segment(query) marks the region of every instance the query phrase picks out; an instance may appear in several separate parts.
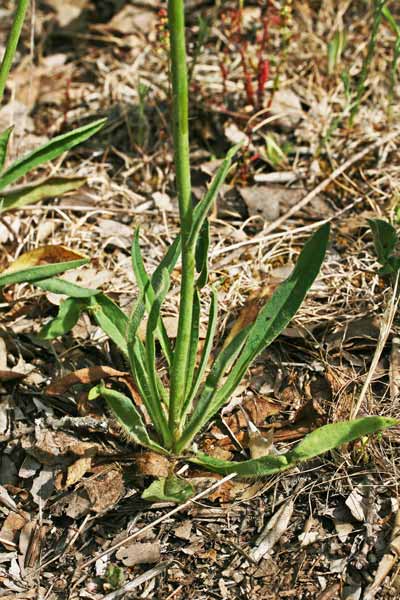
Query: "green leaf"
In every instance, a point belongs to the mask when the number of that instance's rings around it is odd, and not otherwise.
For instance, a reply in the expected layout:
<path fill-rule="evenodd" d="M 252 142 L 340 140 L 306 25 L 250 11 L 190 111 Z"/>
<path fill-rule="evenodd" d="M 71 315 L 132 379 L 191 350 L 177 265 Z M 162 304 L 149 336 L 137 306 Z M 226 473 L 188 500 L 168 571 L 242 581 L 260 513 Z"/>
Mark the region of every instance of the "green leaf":
<path fill-rule="evenodd" d="M 157 376 L 155 354 L 155 343 L 154 332 L 156 329 L 159 322 L 161 306 L 170 287 L 170 280 L 168 270 L 164 268 L 161 285 L 155 297 L 150 311 L 146 329 L 146 362 L 147 372 L 152 393 L 159 403 L 160 399 L 159 392 L 161 381 L 157 380 Z M 162 396 L 166 397 L 166 391 Z"/>
<path fill-rule="evenodd" d="M 196 363 L 197 354 L 199 343 L 200 321 L 200 298 L 198 290 L 196 288 L 193 299 L 193 306 L 192 323 L 190 335 L 190 339 L 189 356 L 187 365 L 186 382 L 186 396 L 188 396 L 192 386 Z"/>
<path fill-rule="evenodd" d="M 133 342 L 132 346 L 130 346 L 129 353 L 130 364 L 134 379 L 152 423 L 158 433 L 162 437 L 164 445 L 169 449 L 171 445 L 171 437 L 162 404 L 158 393 L 154 394 L 153 389 L 150 383 L 150 377 L 146 367 L 146 351 L 140 339 L 136 337 Z"/>
<path fill-rule="evenodd" d="M 196 371 L 190 391 L 187 396 L 182 415 L 182 418 L 190 411 L 206 370 L 211 352 L 217 324 L 218 304 L 217 292 L 213 288 L 211 299 L 208 322 L 207 331 L 198 367 Z"/>
<path fill-rule="evenodd" d="M 271 344 L 288 325 L 298 310 L 305 296 L 318 274 L 325 255 L 329 238 L 329 225 L 325 224 L 306 242 L 292 273 L 276 290 L 270 299 L 260 311 L 255 321 L 252 325 L 248 336 L 238 359 L 222 388 L 217 391 L 210 413 L 215 414 L 238 386 L 250 364 L 267 346 Z"/>
<path fill-rule="evenodd" d="M 151 280 L 148 276 L 145 269 L 139 242 L 139 227 L 135 232 L 132 248 L 132 264 L 137 284 L 141 293 L 141 301 L 135 304 L 135 321 L 140 322 L 146 308 L 149 312 L 153 303 L 157 292 L 162 284 L 162 274 L 165 269 L 170 274 L 177 259 L 176 248 L 178 241 L 172 249 L 170 248 L 163 260 L 159 264 Z M 159 317 L 156 327 L 157 338 L 159 339 L 161 347 L 168 363 L 171 364 L 172 358 L 172 351 L 171 344 L 161 318 Z"/>
<path fill-rule="evenodd" d="M 87 298 L 102 293 L 101 290 L 86 288 L 60 278 L 51 278 L 35 281 L 35 285 L 41 289 L 57 294 L 67 295 L 72 298 Z"/>
<path fill-rule="evenodd" d="M 142 494 L 142 499 L 152 502 L 174 502 L 178 504 L 183 503 L 194 495 L 195 490 L 191 484 L 174 476 L 171 476 L 167 478 L 161 478 L 153 482 Z"/>
<path fill-rule="evenodd" d="M 4 212 L 13 209 L 20 208 L 28 204 L 33 204 L 43 200 L 60 196 L 67 192 L 78 189 L 86 182 L 86 178 L 60 178 L 52 178 L 40 183 L 35 184 L 14 189 L 8 192 L 3 192 L 0 196 L 0 212 Z"/>
<path fill-rule="evenodd" d="M 5 270 L 0 273 L 0 287 L 7 285 L 24 282 L 34 282 L 38 280 L 46 279 L 78 267 L 89 262 L 89 260 L 81 254 L 70 250 L 62 246 L 57 246 L 46 246 L 24 253 Z"/>
<path fill-rule="evenodd" d="M 64 335 L 72 329 L 77 323 L 82 312 L 86 307 L 86 303 L 80 300 L 73 298 L 68 298 L 68 299 L 61 301 L 58 314 L 54 319 L 44 326 L 40 333 L 40 337 L 43 339 L 52 339 Z"/>
<path fill-rule="evenodd" d="M 151 439 L 144 424 L 141 416 L 134 405 L 131 399 L 119 392 L 108 388 L 102 383 L 96 386 L 91 396 L 92 400 L 96 395 L 101 395 L 106 401 L 107 405 L 129 439 L 140 445 L 162 454 L 168 454 L 167 450 Z"/>
<path fill-rule="evenodd" d="M 387 5 L 383 7 L 382 11 L 382 15 L 385 17 L 396 36 L 400 36 L 400 27 L 393 16 Z"/>
<path fill-rule="evenodd" d="M 126 334 L 128 322 L 128 318 L 123 312 L 107 295 L 100 293 L 90 298 L 89 303 L 90 311 L 96 321 L 104 332 L 116 345 L 124 354 L 128 355 L 128 351 L 126 341 Z"/>
<path fill-rule="evenodd" d="M 207 378 L 206 383 L 189 423 L 182 436 L 177 446 L 181 451 L 207 421 L 226 403 L 242 379 L 248 367 L 257 355 L 263 351 L 286 327 L 299 308 L 308 290 L 317 276 L 325 254 L 329 237 L 329 224 L 321 227 L 306 243 L 299 257 L 295 268 L 292 273 L 277 289 L 271 298 L 259 313 L 255 322 L 240 332 L 227 347 L 220 352 Z M 226 361 L 235 357 L 240 350 L 239 356 L 221 389 L 216 389 L 221 377 L 227 370 Z"/>
<path fill-rule="evenodd" d="M 219 382 L 239 353 L 250 331 L 251 325 L 246 326 L 248 327 L 243 328 L 219 354 L 212 367 L 206 379 L 203 389 L 188 423 L 181 437 L 176 446 L 178 452 L 182 451 L 188 444 L 196 434 L 207 422 L 214 413 L 209 412 L 213 407 L 211 403 Z M 188 402 L 192 402 L 194 397 L 191 395 L 184 405 L 183 414 L 188 411 Z M 201 368 L 205 369 L 207 364 L 201 363 Z"/>
<path fill-rule="evenodd" d="M 7 150 L 10 137 L 13 130 L 13 126 L 12 126 L 3 131 L 0 135 L 0 174 L 3 169 L 6 160 L 7 154 Z"/>
<path fill-rule="evenodd" d="M 243 144 L 237 144 L 229 150 L 222 164 L 215 175 L 205 196 L 195 208 L 192 228 L 189 239 L 188 245 L 194 247 L 196 246 L 199 234 L 205 220 L 225 180 L 231 166 L 233 158 L 241 146 Z"/>
<path fill-rule="evenodd" d="M 377 256 L 380 263 L 385 266 L 388 261 L 390 256 L 395 249 L 398 239 L 395 228 L 389 223 L 383 220 L 377 219 L 368 219 L 368 220 L 373 236 L 374 245 Z"/>
<path fill-rule="evenodd" d="M 24 157 L 14 162 L 0 177 L 0 190 L 13 183 L 38 166 L 60 156 L 64 152 L 85 141 L 99 131 L 106 123 L 106 119 L 101 119 L 82 127 L 56 137 Z"/>
<path fill-rule="evenodd" d="M 364 436 L 378 432 L 398 424 L 398 420 L 384 417 L 366 417 L 358 419 L 326 425 L 309 434 L 291 451 L 283 455 L 270 455 L 256 459 L 239 462 L 233 462 L 216 459 L 201 453 L 188 460 L 203 466 L 209 470 L 225 475 L 235 473 L 242 477 L 258 477 L 267 476 L 293 467 L 300 463 L 327 452 Z"/>
<path fill-rule="evenodd" d="M 200 232 L 196 247 L 195 257 L 196 261 L 196 269 L 199 274 L 196 284 L 197 289 L 201 289 L 207 284 L 208 278 L 208 257 L 210 242 L 210 233 L 208 220 L 206 219 L 204 222 Z"/>

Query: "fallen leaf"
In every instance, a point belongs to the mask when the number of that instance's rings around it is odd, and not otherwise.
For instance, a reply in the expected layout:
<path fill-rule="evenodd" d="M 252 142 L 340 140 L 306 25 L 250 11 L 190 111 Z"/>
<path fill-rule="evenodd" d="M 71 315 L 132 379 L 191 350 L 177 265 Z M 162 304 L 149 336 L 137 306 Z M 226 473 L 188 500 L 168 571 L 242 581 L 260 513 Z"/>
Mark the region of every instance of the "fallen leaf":
<path fill-rule="evenodd" d="M 97 383 L 98 381 L 112 377 L 124 377 L 129 374 L 126 372 L 120 371 L 108 366 L 96 366 L 94 367 L 89 367 L 77 370 L 57 380 L 46 388 L 46 394 L 51 396 L 56 395 L 61 395 L 67 392 L 73 385 L 80 384 L 90 384 Z"/>
<path fill-rule="evenodd" d="M 137 542 L 133 543 L 128 546 L 123 546 L 116 552 L 116 557 L 123 562 L 124 565 L 130 567 L 139 564 L 150 564 L 158 562 L 160 559 L 160 542 L 158 541 L 145 543 Z"/>
<path fill-rule="evenodd" d="M 170 469 L 170 462 L 167 457 L 151 451 L 144 451 L 139 453 L 134 453 L 134 459 L 137 470 L 141 475 L 156 477 L 160 478 L 163 477 L 168 477 Z"/>
<path fill-rule="evenodd" d="M 25 517 L 21 514 L 14 512 L 10 511 L 3 523 L 0 532 L 0 536 L 1 542 L 7 550 L 13 550 L 15 547 L 15 542 L 16 542 L 18 533 L 24 526 L 29 517 L 27 512 Z M 6 542 L 12 542 L 10 544 Z"/>
<path fill-rule="evenodd" d="M 281 537 L 286 531 L 293 513 L 294 507 L 294 501 L 289 501 L 284 503 L 271 518 L 261 534 L 256 541 L 256 546 L 251 550 L 250 555 L 252 559 L 257 563 L 270 552 Z"/>
<path fill-rule="evenodd" d="M 82 254 L 60 245 L 49 245 L 29 251 L 23 254 L 11 264 L 8 268 L 1 272 L 1 275 L 12 273 L 37 266 L 67 262 L 86 258 Z"/>
<path fill-rule="evenodd" d="M 67 478 L 65 484 L 65 489 L 77 482 L 81 480 L 85 473 L 90 470 L 92 461 L 91 457 L 84 457 L 79 459 L 69 466 L 67 470 Z"/>
<path fill-rule="evenodd" d="M 90 501 L 90 509 L 97 513 L 101 513 L 117 503 L 123 496 L 125 492 L 122 473 L 119 469 L 112 469 L 104 472 L 91 479 L 84 482 L 84 487 Z"/>

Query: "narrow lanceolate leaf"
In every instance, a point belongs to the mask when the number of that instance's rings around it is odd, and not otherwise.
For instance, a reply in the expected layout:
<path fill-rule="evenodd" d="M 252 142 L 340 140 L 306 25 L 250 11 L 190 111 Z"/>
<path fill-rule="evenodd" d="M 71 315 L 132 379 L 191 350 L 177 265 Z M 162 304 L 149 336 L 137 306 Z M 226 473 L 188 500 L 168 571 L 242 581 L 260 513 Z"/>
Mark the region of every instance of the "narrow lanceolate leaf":
<path fill-rule="evenodd" d="M 167 450 L 151 439 L 144 424 L 141 416 L 130 398 L 119 392 L 108 388 L 104 384 L 100 384 L 91 391 L 90 398 L 94 398 L 100 394 L 105 399 L 109 408 L 128 437 L 130 439 L 136 443 L 162 454 L 168 454 Z"/>
<path fill-rule="evenodd" d="M 226 347 L 220 353 L 214 363 L 207 377 L 199 399 L 191 416 L 188 425 L 184 430 L 176 446 L 177 452 L 181 452 L 190 442 L 199 430 L 205 425 L 212 415 L 210 411 L 212 407 L 211 401 L 221 379 L 230 367 L 240 351 L 250 331 L 250 325 L 240 331 Z M 186 414 L 188 408 L 182 412 Z M 206 364 L 201 367 L 205 369 Z M 192 401 L 192 397 L 188 400 Z"/>
<path fill-rule="evenodd" d="M 161 384 L 161 381 L 157 379 L 156 363 L 155 356 L 155 340 L 154 333 L 159 322 L 161 306 L 169 289 L 170 283 L 169 274 L 166 268 L 164 269 L 160 288 L 155 297 L 149 315 L 146 330 L 146 364 L 152 395 L 156 398 L 158 403 L 160 403 L 159 389 Z M 162 395 L 165 396 L 166 392 Z"/>
<path fill-rule="evenodd" d="M 239 462 L 233 462 L 216 459 L 202 453 L 197 454 L 195 458 L 190 458 L 189 461 L 203 466 L 209 470 L 225 475 L 235 472 L 242 477 L 258 477 L 267 476 L 293 467 L 300 463 L 327 452 L 364 436 L 378 432 L 398 424 L 396 419 L 381 417 L 365 417 L 356 420 L 336 423 L 323 426 L 309 434 L 291 451 L 283 455 L 270 455 L 255 459 Z"/>
<path fill-rule="evenodd" d="M 87 298 L 102 293 L 101 290 L 86 288 L 60 278 L 51 278 L 35 281 L 35 285 L 41 289 L 57 294 L 64 295 L 74 298 Z"/>
<path fill-rule="evenodd" d="M 213 342 L 217 324 L 218 305 L 217 300 L 217 293 L 213 288 L 209 313 L 208 323 L 206 335 L 198 366 L 194 376 L 191 388 L 187 396 L 182 415 L 182 418 L 191 411 L 192 405 L 204 376 L 213 345 Z"/>
<path fill-rule="evenodd" d="M 78 189 L 86 182 L 85 178 L 60 178 L 52 178 L 32 185 L 20 187 L 7 192 L 0 193 L 0 212 L 4 212 L 13 209 L 20 208 L 29 204 L 33 204 L 46 199 L 58 197 L 70 191 Z"/>
<path fill-rule="evenodd" d="M 329 235 L 329 225 L 323 225 L 306 243 L 299 257 L 295 268 L 289 278 L 278 287 L 269 301 L 260 311 L 255 322 L 242 330 L 218 356 L 206 381 L 205 386 L 191 418 L 188 426 L 184 432 L 178 446 L 182 450 L 207 421 L 226 403 L 242 379 L 247 369 L 256 356 L 266 348 L 287 326 L 297 311 L 318 273 L 326 252 Z M 218 389 L 218 384 L 222 376 L 227 370 L 225 363 L 227 350 L 229 357 L 234 343 L 239 343 L 240 354 L 235 363 L 224 384 Z M 242 331 L 246 332 L 245 338 L 241 338 Z"/>
<path fill-rule="evenodd" d="M 129 355 L 130 363 L 135 382 L 139 390 L 142 399 L 154 427 L 163 440 L 165 447 L 171 448 L 171 436 L 164 411 L 163 405 L 160 401 L 160 395 L 153 393 L 149 375 L 146 368 L 146 352 L 142 342 L 137 336 L 129 350 Z"/>
<path fill-rule="evenodd" d="M 177 260 L 176 246 L 181 245 L 175 242 L 157 268 L 151 280 L 148 276 L 145 269 L 139 242 L 139 229 L 136 229 L 132 246 L 132 264 L 137 284 L 141 293 L 142 301 L 135 306 L 136 319 L 141 318 L 140 313 L 143 317 L 145 309 L 150 311 L 157 293 L 162 283 L 162 274 L 165 269 L 170 274 Z M 156 328 L 156 334 L 168 363 L 171 364 L 172 358 L 172 351 L 171 344 L 161 318 L 159 316 Z"/>
<path fill-rule="evenodd" d="M 242 379 L 247 369 L 256 357 L 260 353 L 275 340 L 278 335 L 287 327 L 299 308 L 305 296 L 318 274 L 326 252 L 329 236 L 329 225 L 323 225 L 306 243 L 299 257 L 295 268 L 290 276 L 278 287 L 269 301 L 261 310 L 251 328 L 245 343 L 237 361 L 221 389 L 216 392 L 209 410 L 209 418 L 219 410 L 223 404 L 227 401 Z"/>
<path fill-rule="evenodd" d="M 0 190 L 3 190 L 6 186 L 10 185 L 22 177 L 34 168 L 58 157 L 64 152 L 85 141 L 99 131 L 106 123 L 106 119 L 101 119 L 94 122 L 54 138 L 31 153 L 14 162 L 9 168 L 4 171 L 0 177 Z"/>
<path fill-rule="evenodd" d="M 200 297 L 197 289 L 193 298 L 193 312 L 192 319 L 191 336 L 188 361 L 187 366 L 186 389 L 186 396 L 189 395 L 192 386 L 196 364 L 197 353 L 199 344 L 200 320 Z"/>
<path fill-rule="evenodd" d="M 68 270 L 76 268 L 89 262 L 87 258 L 78 252 L 72 251 L 62 246 L 51 245 L 42 247 L 23 254 L 6 269 L 0 273 L 0 287 L 16 283 L 25 282 L 33 282 L 60 274 Z"/>
<path fill-rule="evenodd" d="M 199 236 L 196 246 L 195 259 L 196 257 L 196 269 L 199 274 L 196 283 L 197 288 L 201 289 L 207 284 L 208 278 L 208 257 L 210 242 L 210 233 L 208 220 L 206 219 L 203 224 Z"/>
<path fill-rule="evenodd" d="M 189 239 L 189 246 L 193 247 L 196 245 L 199 234 L 205 220 L 225 180 L 231 166 L 234 155 L 236 154 L 241 145 L 240 143 L 229 150 L 222 164 L 219 168 L 211 183 L 209 188 L 205 196 L 196 207 L 194 213 L 194 218 L 192 228 Z"/>
<path fill-rule="evenodd" d="M 68 298 L 68 299 L 61 301 L 58 314 L 52 321 L 45 325 L 40 334 L 43 339 L 52 339 L 64 335 L 72 329 L 76 324 L 82 312 L 86 307 L 85 301 L 80 300 L 73 298 Z"/>
<path fill-rule="evenodd" d="M 126 341 L 126 332 L 128 323 L 128 319 L 124 312 L 106 295 L 101 293 L 89 298 L 89 302 L 90 312 L 103 331 L 116 345 L 127 356 L 128 352 Z"/>
<path fill-rule="evenodd" d="M 7 154 L 7 150 L 10 137 L 13 130 L 13 126 L 11 126 L 1 133 L 0 134 L 0 174 L 3 169 L 6 160 Z"/>

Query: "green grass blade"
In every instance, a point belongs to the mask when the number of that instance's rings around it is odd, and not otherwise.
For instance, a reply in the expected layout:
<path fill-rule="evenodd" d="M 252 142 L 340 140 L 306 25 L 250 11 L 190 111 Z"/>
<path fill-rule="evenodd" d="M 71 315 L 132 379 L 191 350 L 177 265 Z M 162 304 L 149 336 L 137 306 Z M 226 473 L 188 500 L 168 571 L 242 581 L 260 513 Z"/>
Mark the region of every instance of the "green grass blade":
<path fill-rule="evenodd" d="M 125 355 L 129 355 L 126 341 L 126 334 L 128 322 L 128 318 L 123 312 L 109 297 L 102 293 L 89 297 L 89 305 L 90 313 L 103 331 L 116 345 Z"/>
<path fill-rule="evenodd" d="M 58 157 L 64 152 L 83 142 L 96 133 L 104 126 L 106 119 L 101 119 L 94 122 L 69 132 L 56 137 L 31 153 L 14 162 L 0 177 L 0 190 L 13 183 L 22 177 L 27 173 L 36 167 L 46 162 Z"/>
<path fill-rule="evenodd" d="M 195 247 L 199 236 L 200 231 L 207 216 L 225 180 L 231 166 L 234 156 L 242 144 L 237 144 L 229 150 L 222 164 L 215 175 L 205 196 L 196 207 L 194 214 L 194 218 L 188 244 L 191 247 Z"/>
<path fill-rule="evenodd" d="M 366 417 L 355 420 L 329 424 L 317 429 L 308 435 L 291 451 L 283 455 L 270 455 L 256 459 L 239 462 L 233 462 L 216 459 L 201 453 L 189 461 L 203 466 L 209 470 L 225 475 L 236 472 L 240 477 L 258 477 L 267 476 L 293 467 L 300 463 L 311 459 L 352 441 L 383 430 L 398 424 L 398 420 L 384 417 Z"/>
<path fill-rule="evenodd" d="M 0 135 L 0 174 L 2 170 L 3 170 L 7 155 L 7 150 L 10 137 L 13 130 L 13 126 L 12 126 L 3 131 Z"/>
<path fill-rule="evenodd" d="M 140 445 L 162 454 L 168 454 L 168 451 L 151 439 L 140 414 L 134 405 L 131 399 L 119 392 L 108 388 L 103 384 L 100 384 L 92 389 L 90 395 L 90 399 L 93 399 L 100 395 L 106 400 L 107 405 L 129 439 Z"/>
<path fill-rule="evenodd" d="M 82 312 L 86 308 L 86 304 L 84 301 L 73 298 L 69 298 L 60 302 L 58 315 L 42 328 L 39 336 L 43 339 L 52 339 L 66 334 L 76 325 Z"/>
<path fill-rule="evenodd" d="M 10 210 L 22 207 L 29 204 L 33 204 L 43 200 L 60 196 L 67 192 L 75 190 L 79 188 L 86 182 L 86 178 L 60 178 L 51 178 L 39 183 L 14 189 L 8 192 L 3 192 L 0 196 L 0 212 L 4 212 Z M 0 161 L 1 159 L 1 147 L 0 149 Z"/>
<path fill-rule="evenodd" d="M 58 294 L 65 295 L 74 298 L 87 298 L 102 293 L 101 290 L 86 288 L 59 278 L 50 278 L 37 281 L 34 282 L 36 286 L 43 290 Z"/>

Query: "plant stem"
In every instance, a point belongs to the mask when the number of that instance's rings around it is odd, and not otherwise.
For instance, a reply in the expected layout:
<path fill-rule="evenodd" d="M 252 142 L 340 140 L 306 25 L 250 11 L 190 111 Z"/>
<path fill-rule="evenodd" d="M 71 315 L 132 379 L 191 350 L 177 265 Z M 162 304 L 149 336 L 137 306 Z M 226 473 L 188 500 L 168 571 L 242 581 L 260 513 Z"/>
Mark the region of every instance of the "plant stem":
<path fill-rule="evenodd" d="M 174 151 L 176 178 L 181 228 L 182 250 L 182 272 L 178 329 L 171 371 L 169 418 L 169 425 L 174 441 L 179 438 L 181 426 L 180 422 L 181 412 L 185 397 L 186 375 L 189 354 L 195 283 L 195 263 L 194 248 L 188 243 L 192 224 L 192 210 L 189 145 L 187 56 L 186 55 L 184 5 L 183 0 L 168 0 L 168 18 L 170 38 L 172 93 Z"/>
<path fill-rule="evenodd" d="M 353 126 L 354 120 L 359 111 L 361 100 L 366 88 L 366 82 L 370 65 L 374 56 L 378 37 L 378 33 L 382 18 L 382 12 L 386 4 L 387 0 L 374 0 L 374 11 L 372 28 L 368 46 L 367 54 L 363 62 L 356 89 L 356 95 L 350 113 L 349 122 L 350 126 Z"/>
<path fill-rule="evenodd" d="M 30 0 L 18 0 L 17 7 L 13 23 L 6 45 L 5 53 L 0 68 L 0 104 L 2 101 L 6 83 L 12 64 L 22 29 L 26 13 Z"/>

